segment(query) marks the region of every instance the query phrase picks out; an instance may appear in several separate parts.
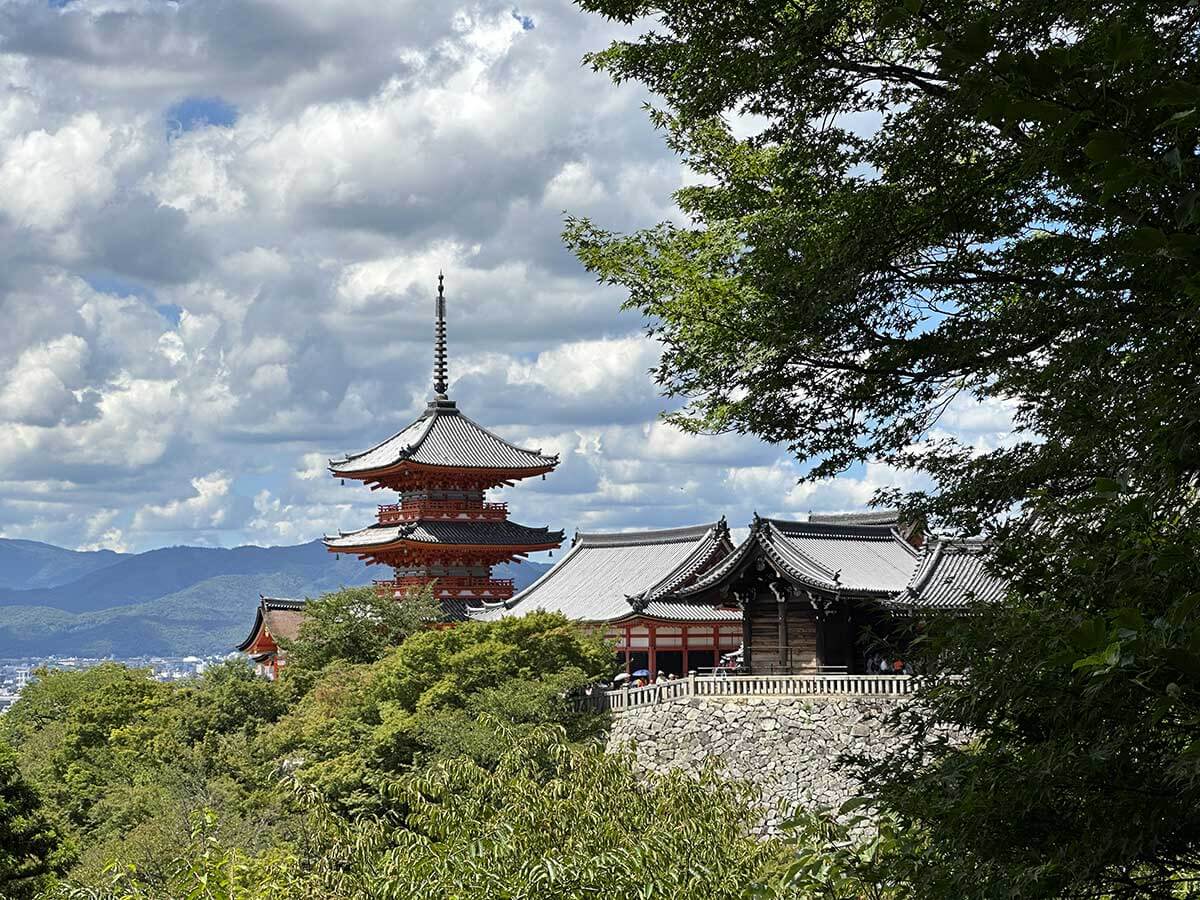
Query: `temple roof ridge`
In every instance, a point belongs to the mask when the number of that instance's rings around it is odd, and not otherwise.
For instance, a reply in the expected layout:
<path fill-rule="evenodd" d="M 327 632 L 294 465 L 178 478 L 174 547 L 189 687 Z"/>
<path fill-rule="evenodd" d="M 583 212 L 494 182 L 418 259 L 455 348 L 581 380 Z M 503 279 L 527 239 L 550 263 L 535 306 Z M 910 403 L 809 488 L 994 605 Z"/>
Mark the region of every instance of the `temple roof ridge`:
<path fill-rule="evenodd" d="M 650 529 L 616 532 L 576 532 L 572 545 L 581 544 L 595 547 L 604 546 L 612 547 L 662 544 L 698 540 L 710 532 L 720 530 L 726 521 L 722 518 L 716 522 L 687 526 L 680 526 L 663 529 Z"/>
<path fill-rule="evenodd" d="M 612 621 L 632 614 L 630 596 L 657 596 L 667 586 L 689 578 L 716 554 L 722 554 L 731 549 L 726 523 L 722 520 L 693 526 L 632 532 L 580 533 L 570 548 L 546 573 L 505 603 L 504 609 L 493 608 L 482 612 L 480 618 L 495 618 L 540 609 L 560 612 L 572 619 L 595 621 Z"/>

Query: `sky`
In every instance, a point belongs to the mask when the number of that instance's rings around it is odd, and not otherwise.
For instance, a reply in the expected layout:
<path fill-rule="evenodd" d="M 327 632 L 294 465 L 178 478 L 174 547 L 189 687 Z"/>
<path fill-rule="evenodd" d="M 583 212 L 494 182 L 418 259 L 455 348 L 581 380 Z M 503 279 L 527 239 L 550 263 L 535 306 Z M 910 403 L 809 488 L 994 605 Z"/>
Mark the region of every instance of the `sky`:
<path fill-rule="evenodd" d="M 433 305 L 438 271 L 445 271 L 452 397 L 469 416 L 518 444 L 561 454 L 556 473 L 500 492 L 516 521 L 573 531 L 665 527 L 727 518 L 737 528 L 759 514 L 781 516 L 864 508 L 878 487 L 909 483 L 907 474 L 871 464 L 828 483 L 797 484 L 799 470 L 784 450 L 745 436 L 685 436 L 657 419 L 667 405 L 648 374 L 659 357 L 637 313 L 621 312 L 622 292 L 596 285 L 559 239 L 565 214 L 585 215 L 611 230 L 629 230 L 675 217 L 670 194 L 691 178 L 650 127 L 639 84 L 615 85 L 580 62 L 624 31 L 559 0 L 520 3 L 334 0 L 0 0 L 0 465 L 0 536 L 134 552 L 166 545 L 292 544 L 370 523 L 381 494 L 328 476 L 327 459 L 373 445 L 416 419 L 431 394 Z M 940 427 L 980 447 L 1001 442 L 1009 426 L 1006 409 L 956 402 Z"/>

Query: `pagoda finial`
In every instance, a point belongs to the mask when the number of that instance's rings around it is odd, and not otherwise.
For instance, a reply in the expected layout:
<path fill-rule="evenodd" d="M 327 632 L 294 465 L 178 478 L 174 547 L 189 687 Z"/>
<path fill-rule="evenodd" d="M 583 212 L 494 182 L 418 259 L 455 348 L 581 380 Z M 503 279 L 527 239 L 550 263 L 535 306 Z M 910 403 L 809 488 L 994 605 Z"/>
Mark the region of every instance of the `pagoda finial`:
<path fill-rule="evenodd" d="M 439 270 L 438 281 L 438 291 L 436 303 L 435 350 L 434 382 L 435 400 L 447 400 L 447 357 L 444 290 L 443 286 L 444 274 Z"/>

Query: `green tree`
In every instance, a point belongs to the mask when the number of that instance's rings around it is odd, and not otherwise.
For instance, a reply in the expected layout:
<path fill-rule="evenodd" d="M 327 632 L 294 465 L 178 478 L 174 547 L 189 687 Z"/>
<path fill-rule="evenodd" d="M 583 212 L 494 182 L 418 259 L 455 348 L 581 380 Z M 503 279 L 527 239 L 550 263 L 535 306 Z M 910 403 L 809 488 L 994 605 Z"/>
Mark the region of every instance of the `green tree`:
<path fill-rule="evenodd" d="M 286 693 L 276 685 L 256 677 L 245 663 L 217 666 L 196 682 L 180 685 L 155 683 L 149 672 L 108 663 L 81 672 L 43 671 L 0 724 L 20 755 L 22 769 L 45 799 L 48 813 L 79 851 L 70 875 L 79 882 L 102 883 L 107 862 L 116 856 L 135 866 L 145 881 L 162 885 L 170 873 L 165 866 L 188 836 L 191 817 L 207 807 L 219 811 L 223 839 L 252 851 L 287 836 L 296 814 L 288 806 L 290 795 L 277 789 L 278 772 L 272 761 L 256 758 L 253 745 L 259 729 L 285 711 Z"/>
<path fill-rule="evenodd" d="M 612 234 L 584 219 L 569 219 L 565 239 L 602 281 L 623 286 L 665 346 L 657 376 L 665 391 L 686 401 L 672 419 L 689 430 L 749 432 L 788 445 L 814 479 L 875 459 L 922 475 L 928 490 L 881 495 L 945 527 L 994 536 L 993 566 L 1013 585 L 1009 601 L 964 618 L 926 621 L 915 648 L 928 669 L 962 676 L 934 678 L 910 724 L 913 744 L 867 774 L 906 832 L 924 835 L 916 878 L 921 896 L 1170 895 L 1194 887 L 1200 846 L 1200 665 L 1197 477 L 1200 459 L 1200 11 L 1168 2 L 783 2 L 779 0 L 578 0 L 581 6 L 649 30 L 589 57 L 617 80 L 639 79 L 662 100 L 651 117 L 700 179 L 675 194 L 685 224 L 664 223 L 633 235 Z M 955 402 L 1011 412 L 1016 432 L 998 448 L 963 446 L 937 427 Z M 971 733 L 967 747 L 931 739 L 938 725 Z"/>
<path fill-rule="evenodd" d="M 279 850 L 251 858 L 215 838 L 211 816 L 175 858 L 168 887 L 155 889 L 126 867 L 118 867 L 116 882 L 105 890 L 64 889 L 62 896 L 78 900 L 139 900 L 163 895 L 231 900 L 334 898 L 353 900 L 386 897 L 438 900 L 449 897 L 485 900 L 581 900 L 594 897 L 680 898 L 742 898 L 753 882 L 774 883 L 783 855 L 779 843 L 759 839 L 746 826 L 752 815 L 748 792 L 707 770 L 699 779 L 676 773 L 660 777 L 638 771 L 627 757 L 605 754 L 600 746 L 575 746 L 555 727 L 520 732 L 498 727 L 499 763 L 486 768 L 467 758 L 441 760 L 429 767 L 383 780 L 376 816 L 354 819 L 338 815 L 312 797 L 304 842 L 291 853 Z M 764 886 L 756 897 L 795 896 L 787 889 Z"/>
<path fill-rule="evenodd" d="M 309 676 L 335 660 L 353 663 L 370 663 L 380 658 L 411 634 L 439 620 L 440 611 L 429 589 L 411 592 L 400 602 L 390 597 L 381 597 L 371 586 L 342 589 L 305 602 L 303 622 L 296 640 L 281 639 L 280 644 L 287 653 L 286 671 L 294 678 L 302 675 Z"/>
<path fill-rule="evenodd" d="M 594 733 L 602 722 L 597 715 L 576 711 L 569 700 L 572 690 L 612 674 L 614 656 L 605 641 L 580 629 L 560 615 L 537 613 L 491 622 L 467 622 L 448 629 L 422 629 L 373 665 L 331 664 L 295 707 L 262 737 L 262 756 L 282 761 L 305 782 L 317 786 L 326 797 L 351 806 L 370 801 L 371 785 L 381 775 L 400 771 L 429 756 L 470 756 L 483 763 L 496 759 L 496 721 L 518 729 L 546 725 L 561 725 L 575 741 Z"/>
<path fill-rule="evenodd" d="M 58 831 L 44 814 L 41 801 L 36 792 L 20 773 L 17 754 L 6 743 L 0 742 L 0 896 L 14 900 L 33 897 L 49 884 L 55 874 L 65 871 L 70 857 L 69 850 Z"/>

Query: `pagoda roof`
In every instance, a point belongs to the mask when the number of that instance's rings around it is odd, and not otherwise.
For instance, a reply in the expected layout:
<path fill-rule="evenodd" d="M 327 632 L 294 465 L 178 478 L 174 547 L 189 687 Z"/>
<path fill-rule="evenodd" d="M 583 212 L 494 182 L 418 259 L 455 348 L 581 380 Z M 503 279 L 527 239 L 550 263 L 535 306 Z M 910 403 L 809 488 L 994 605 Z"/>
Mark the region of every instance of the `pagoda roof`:
<path fill-rule="evenodd" d="M 344 458 L 330 460 L 329 467 L 334 476 L 353 476 L 392 469 L 407 463 L 461 469 L 503 470 L 532 475 L 550 470 L 558 464 L 558 456 L 519 447 L 481 426 L 459 411 L 453 400 L 435 399 L 429 403 L 420 418 L 379 444 L 365 451 L 347 454 Z"/>
<path fill-rule="evenodd" d="M 305 600 L 299 599 L 265 597 L 260 595 L 260 601 L 256 610 L 254 623 L 248 637 L 235 648 L 244 653 L 251 648 L 264 630 L 273 639 L 293 640 L 297 638 L 304 619 Z"/>
<path fill-rule="evenodd" d="M 758 555 L 764 556 L 780 574 L 798 584 L 825 592 L 880 597 L 896 595 L 908 586 L 920 555 L 893 526 L 834 523 L 815 521 L 803 522 L 755 517 L 748 537 L 722 561 L 694 583 L 675 592 L 674 596 L 683 599 L 693 598 L 719 587 Z"/>
<path fill-rule="evenodd" d="M 987 542 L 976 539 L 939 539 L 926 546 L 919 565 L 904 592 L 895 599 L 894 605 L 936 610 L 959 610 L 976 603 L 993 603 L 1002 600 L 1008 585 L 1003 581 L 986 570 Z"/>
<path fill-rule="evenodd" d="M 598 622 L 626 618 L 648 608 L 654 600 L 686 584 L 733 548 L 724 519 L 715 523 L 660 530 L 613 533 L 577 533 L 568 552 L 542 577 L 505 603 L 492 605 L 474 617 L 486 620 L 524 614 L 535 610 L 558 612 L 573 620 Z M 711 611 L 706 606 L 685 619 L 706 621 Z M 675 614 L 663 608 L 664 618 L 676 618 Z M 677 602 L 673 607 L 686 606 Z"/>
<path fill-rule="evenodd" d="M 325 537 L 324 542 L 329 550 L 375 549 L 398 543 L 417 543 L 433 545 L 522 547 L 538 548 L 559 546 L 564 536 L 562 531 L 551 531 L 545 527 L 529 527 L 506 520 L 461 521 L 428 519 L 392 524 L 375 524 L 356 531 L 339 533 L 336 537 Z"/>

